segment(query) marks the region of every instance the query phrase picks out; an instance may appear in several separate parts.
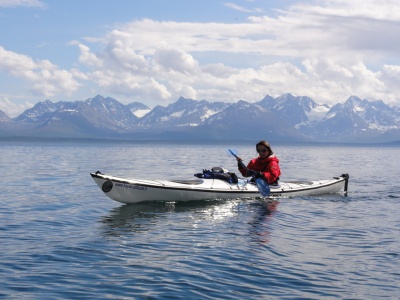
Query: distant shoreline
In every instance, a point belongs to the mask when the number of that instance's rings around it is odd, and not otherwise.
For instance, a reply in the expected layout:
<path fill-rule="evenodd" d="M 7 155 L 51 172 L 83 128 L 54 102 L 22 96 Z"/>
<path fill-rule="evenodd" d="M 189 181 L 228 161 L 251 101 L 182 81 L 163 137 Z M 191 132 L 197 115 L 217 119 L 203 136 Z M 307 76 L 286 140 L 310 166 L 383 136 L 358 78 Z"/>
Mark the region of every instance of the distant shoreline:
<path fill-rule="evenodd" d="M 7 142 L 36 143 L 73 143 L 96 144 L 162 144 L 169 145 L 167 144 L 213 145 L 253 145 L 258 141 L 241 139 L 233 140 L 219 140 L 205 139 L 201 140 L 189 139 L 148 139 L 150 140 L 142 139 L 118 139 L 96 138 L 73 138 L 51 137 L 12 136 L 2 136 L 0 139 L 0 143 Z M 267 140 L 274 145 L 297 146 L 314 146 L 329 147 L 333 146 L 348 147 L 400 147 L 400 141 L 381 143 L 346 143 L 324 142 L 297 142 L 281 141 Z"/>

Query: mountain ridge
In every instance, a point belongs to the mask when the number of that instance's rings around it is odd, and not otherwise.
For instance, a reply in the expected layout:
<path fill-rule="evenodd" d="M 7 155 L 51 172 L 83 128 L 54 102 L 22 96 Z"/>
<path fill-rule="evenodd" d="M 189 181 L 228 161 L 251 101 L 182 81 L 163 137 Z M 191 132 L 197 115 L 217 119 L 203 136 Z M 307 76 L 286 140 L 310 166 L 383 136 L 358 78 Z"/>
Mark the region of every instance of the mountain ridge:
<path fill-rule="evenodd" d="M 325 104 L 320 104 L 305 96 L 297 96 L 287 93 L 275 98 L 268 95 L 259 101 L 252 103 L 242 100 L 233 103 L 227 102 L 210 102 L 206 100 L 195 100 L 182 97 L 167 106 L 157 106 L 152 109 L 140 102 L 135 102 L 125 105 L 113 98 L 99 95 L 85 100 L 72 102 L 62 101 L 54 103 L 49 100 L 39 102 L 13 119 L 0 110 L 0 137 L 19 136 L 66 138 L 93 138 L 146 140 L 151 139 L 174 140 L 245 140 L 266 139 L 272 141 L 282 141 L 338 143 L 392 143 L 400 140 L 400 110 L 397 106 L 390 107 L 381 100 L 371 101 L 351 96 L 343 103 L 337 103 L 331 107 Z"/>

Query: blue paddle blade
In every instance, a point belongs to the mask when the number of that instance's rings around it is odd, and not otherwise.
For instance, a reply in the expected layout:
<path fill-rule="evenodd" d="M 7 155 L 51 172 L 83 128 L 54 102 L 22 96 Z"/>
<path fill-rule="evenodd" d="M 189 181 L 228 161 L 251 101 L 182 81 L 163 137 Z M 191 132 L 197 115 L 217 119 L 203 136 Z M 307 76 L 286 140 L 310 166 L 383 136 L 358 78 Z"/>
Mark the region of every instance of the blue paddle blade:
<path fill-rule="evenodd" d="M 227 149 L 230 154 L 235 157 L 237 157 L 237 154 L 235 150 L 231 149 Z"/>
<path fill-rule="evenodd" d="M 237 152 L 235 150 L 231 149 L 227 149 L 230 154 L 235 157 L 238 158 L 237 156 Z M 243 169 L 247 169 L 247 168 L 241 160 L 240 159 L 239 163 Z"/>
<path fill-rule="evenodd" d="M 255 180 L 260 193 L 263 195 L 261 196 L 268 197 L 270 194 L 270 188 L 269 186 L 263 179 L 259 178 Z"/>

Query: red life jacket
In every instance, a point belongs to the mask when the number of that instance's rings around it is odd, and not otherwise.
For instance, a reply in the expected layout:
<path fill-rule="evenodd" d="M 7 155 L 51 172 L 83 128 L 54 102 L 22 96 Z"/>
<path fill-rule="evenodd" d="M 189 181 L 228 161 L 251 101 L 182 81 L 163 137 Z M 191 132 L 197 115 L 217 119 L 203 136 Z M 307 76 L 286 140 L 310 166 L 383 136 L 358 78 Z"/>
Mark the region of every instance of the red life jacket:
<path fill-rule="evenodd" d="M 248 169 L 253 170 L 257 172 L 261 172 L 263 174 L 263 178 L 267 183 L 272 184 L 276 182 L 281 174 L 281 173 L 279 165 L 279 160 L 276 156 L 272 155 L 268 157 L 263 159 L 259 157 L 257 158 L 252 159 L 247 166 Z M 239 168 L 239 170 L 243 176 L 248 176 L 245 169 L 243 169 Z"/>

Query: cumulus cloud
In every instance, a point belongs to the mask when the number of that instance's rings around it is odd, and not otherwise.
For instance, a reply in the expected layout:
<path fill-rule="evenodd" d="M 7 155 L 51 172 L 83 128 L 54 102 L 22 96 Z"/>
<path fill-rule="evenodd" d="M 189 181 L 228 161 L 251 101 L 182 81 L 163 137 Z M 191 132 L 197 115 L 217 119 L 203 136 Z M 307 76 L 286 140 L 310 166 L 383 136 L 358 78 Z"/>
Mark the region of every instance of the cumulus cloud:
<path fill-rule="evenodd" d="M 233 3 L 226 3 L 224 4 L 227 8 L 228 7 L 241 12 L 249 12 L 247 13 L 255 12 L 251 9 L 249 9 L 238 5 Z"/>
<path fill-rule="evenodd" d="M 395 102 L 396 98 L 392 96 L 395 91 L 400 92 L 400 88 L 392 84 L 389 91 L 386 81 L 396 82 L 399 78 L 399 70 L 392 66 L 386 66 L 384 70 L 374 72 L 368 69 L 364 63 L 357 61 L 351 64 L 343 63 L 328 59 L 303 59 L 298 66 L 292 63 L 279 61 L 275 63 L 262 65 L 256 68 L 242 68 L 228 67 L 221 63 L 213 64 L 202 64 L 193 58 L 190 54 L 178 49 L 164 48 L 158 48 L 153 55 L 139 60 L 141 68 L 136 67 L 119 67 L 122 63 L 103 61 L 104 69 L 98 68 L 89 75 L 98 85 L 113 93 L 146 99 L 150 98 L 167 101 L 175 101 L 179 96 L 183 96 L 196 99 L 211 99 L 225 101 L 234 101 L 241 99 L 252 101 L 259 100 L 267 94 L 277 96 L 289 92 L 300 95 L 306 95 L 324 103 L 332 104 L 345 100 L 350 94 L 371 99 L 384 99 L 390 102 Z M 96 57 L 109 58 L 110 54 L 100 53 Z M 138 55 L 131 51 L 133 57 Z"/>
<path fill-rule="evenodd" d="M 23 111 L 32 107 L 34 104 L 27 101 L 24 103 L 18 103 L 20 104 L 15 103 L 5 96 L 1 97 L 0 98 L 0 110 L 1 110 L 7 114 L 8 116 L 12 118 L 17 116 Z"/>
<path fill-rule="evenodd" d="M 277 96 L 288 92 L 312 97 L 316 100 L 331 104 L 343 101 L 351 94 L 371 99 L 383 99 L 391 103 L 397 103 L 396 95 L 400 89 L 395 83 L 399 78 L 398 66 L 386 63 L 386 58 L 399 59 L 400 41 L 396 37 L 400 32 L 400 15 L 393 12 L 400 10 L 400 2 L 387 0 L 383 6 L 379 0 L 354 1 L 331 0 L 318 1 L 318 5 L 300 4 L 291 5 L 288 10 L 278 12 L 276 17 L 250 15 L 247 22 L 241 24 L 162 22 L 147 19 L 135 21 L 121 25 L 101 38 L 88 38 L 85 42 L 105 45 L 99 52 L 92 52 L 88 45 L 80 44 L 80 62 L 91 69 L 87 76 L 105 90 L 123 95 L 128 95 L 139 100 L 149 97 L 166 101 L 174 101 L 180 96 L 228 101 L 244 100 L 257 101 L 267 94 Z M 251 67 L 241 64 L 243 60 L 252 61 Z M 216 61 L 221 58 L 223 62 L 210 63 L 214 56 Z M 226 2 L 231 9 L 242 9 Z"/>
<path fill-rule="evenodd" d="M 46 6 L 43 1 L 37 0 L 0 0 L 0 7 L 20 7 L 18 6 L 25 7 L 37 7 L 42 8 Z"/>
<path fill-rule="evenodd" d="M 384 52 L 398 56 L 398 47 L 400 43 L 397 38 L 400 28 L 400 15 L 395 12 L 400 10 L 400 1 L 385 1 L 385 6 L 379 1 L 368 0 L 364 1 L 347 1 L 333 0 L 329 1 L 317 1 L 321 5 L 299 4 L 291 6 L 288 10 L 279 12 L 275 17 L 250 15 L 247 22 L 231 24 L 217 23 L 162 22 L 146 19 L 128 23 L 112 31 L 102 39 L 92 39 L 92 41 L 111 43 L 122 42 L 129 48 L 142 55 L 152 55 L 157 48 L 163 44 L 179 46 L 182 51 L 189 52 L 210 52 L 214 51 L 232 53 L 268 55 L 275 55 L 281 57 L 303 58 L 307 56 L 311 58 L 315 56 L 341 57 L 344 52 L 349 56 L 348 60 L 368 58 L 372 55 L 380 56 Z"/>
<path fill-rule="evenodd" d="M 26 80 L 30 85 L 30 89 L 33 95 L 41 97 L 51 97 L 58 94 L 70 95 L 79 88 L 80 84 L 75 80 L 74 75 L 70 71 L 59 69 L 58 67 L 47 60 L 41 60 L 35 61 L 30 57 L 13 52 L 0 47 L 0 70 L 5 72 L 13 76 Z"/>
<path fill-rule="evenodd" d="M 155 63 L 162 67 L 163 67 L 167 70 L 177 71 L 182 73 L 193 74 L 200 71 L 199 64 L 191 55 L 184 52 L 182 50 L 170 48 L 163 48 L 161 49 L 157 49 L 153 57 Z"/>

